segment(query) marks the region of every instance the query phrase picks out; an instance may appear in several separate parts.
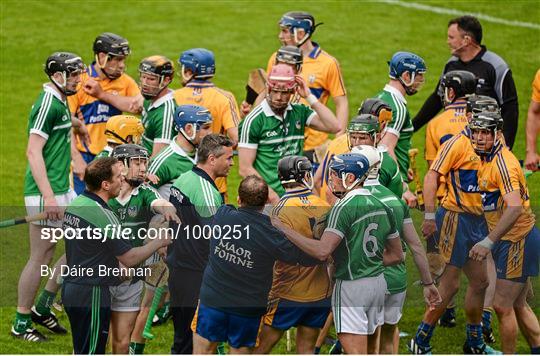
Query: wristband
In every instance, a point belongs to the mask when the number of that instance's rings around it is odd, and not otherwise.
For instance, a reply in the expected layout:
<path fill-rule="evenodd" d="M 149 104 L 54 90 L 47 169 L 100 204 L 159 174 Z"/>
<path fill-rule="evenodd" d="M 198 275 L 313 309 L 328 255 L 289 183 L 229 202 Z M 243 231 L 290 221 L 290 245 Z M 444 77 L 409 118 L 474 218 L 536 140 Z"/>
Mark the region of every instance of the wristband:
<path fill-rule="evenodd" d="M 428 286 L 433 285 L 436 283 L 433 281 L 429 283 L 425 283 L 421 281 L 420 284 L 425 287 Z"/>
<path fill-rule="evenodd" d="M 483 241 L 478 242 L 478 245 L 482 246 L 490 250 L 492 249 L 495 243 L 488 237 L 487 237 L 482 240 Z"/>
<path fill-rule="evenodd" d="M 310 94 L 306 97 L 306 101 L 310 104 L 308 105 L 313 106 L 316 102 L 317 104 L 318 100 L 316 96 L 312 94 Z"/>
<path fill-rule="evenodd" d="M 435 220 L 435 213 L 425 213 L 424 215 L 424 219 L 427 220 Z"/>

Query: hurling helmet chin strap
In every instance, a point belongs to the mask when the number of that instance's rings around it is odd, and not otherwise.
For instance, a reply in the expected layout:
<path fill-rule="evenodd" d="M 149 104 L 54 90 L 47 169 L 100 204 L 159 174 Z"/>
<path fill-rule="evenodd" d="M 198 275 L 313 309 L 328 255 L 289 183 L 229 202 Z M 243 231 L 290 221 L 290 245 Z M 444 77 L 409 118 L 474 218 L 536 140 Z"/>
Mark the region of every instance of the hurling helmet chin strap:
<path fill-rule="evenodd" d="M 197 131 L 197 127 L 196 124 L 192 124 L 193 128 L 193 134 L 190 136 L 188 136 L 183 127 L 179 131 L 186 140 L 195 148 L 197 148 L 197 145 L 192 141 L 195 139 Z"/>
<path fill-rule="evenodd" d="M 356 178 L 355 181 L 353 181 L 349 187 L 346 182 L 346 178 L 348 173 L 342 173 L 341 176 L 341 178 L 343 186 L 346 190 L 346 192 L 348 192 L 353 189 L 357 185 L 361 182 L 362 178 Z"/>

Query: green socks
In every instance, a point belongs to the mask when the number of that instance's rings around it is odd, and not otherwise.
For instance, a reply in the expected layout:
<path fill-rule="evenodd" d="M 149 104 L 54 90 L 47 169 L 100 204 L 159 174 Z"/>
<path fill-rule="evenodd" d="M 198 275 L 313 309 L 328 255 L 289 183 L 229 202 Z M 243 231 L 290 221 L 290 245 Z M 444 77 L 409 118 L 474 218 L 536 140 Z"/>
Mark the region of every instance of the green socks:
<path fill-rule="evenodd" d="M 13 323 L 13 327 L 17 333 L 22 333 L 26 331 L 27 329 L 31 328 L 32 323 L 31 318 L 31 314 L 22 314 L 18 312 L 16 312 L 16 317 Z"/>
<path fill-rule="evenodd" d="M 129 347 L 129 354 L 132 355 L 143 354 L 144 352 L 145 344 L 143 343 L 130 342 Z"/>
<path fill-rule="evenodd" d="M 50 315 L 51 313 L 51 306 L 53 305 L 56 294 L 57 293 L 50 292 L 44 289 L 43 289 L 39 295 L 37 299 L 37 301 L 35 305 L 37 313 L 41 315 Z"/>

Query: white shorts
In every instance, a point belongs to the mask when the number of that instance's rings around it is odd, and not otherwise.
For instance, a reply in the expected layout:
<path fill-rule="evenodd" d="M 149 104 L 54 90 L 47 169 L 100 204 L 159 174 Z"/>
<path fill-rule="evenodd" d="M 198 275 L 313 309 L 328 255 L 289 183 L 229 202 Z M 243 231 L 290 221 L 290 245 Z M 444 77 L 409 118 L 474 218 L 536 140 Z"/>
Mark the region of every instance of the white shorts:
<path fill-rule="evenodd" d="M 110 286 L 109 288 L 111 296 L 111 310 L 119 312 L 130 312 L 139 311 L 141 304 L 143 288 L 143 282 L 140 280 L 132 284 L 130 283 L 133 282 L 129 280 L 123 282 L 119 285 L 115 286 Z"/>
<path fill-rule="evenodd" d="M 336 280 L 334 291 L 332 297 L 332 307 L 334 318 L 336 333 L 346 333 L 364 335 L 371 335 L 376 331 L 377 327 L 384 323 L 384 302 L 387 285 L 383 273 L 379 276 L 359 279 L 350 281 L 346 280 Z"/>
<path fill-rule="evenodd" d="M 28 215 L 35 215 L 40 213 L 44 211 L 44 203 L 42 195 L 35 195 L 31 196 L 25 196 L 25 202 L 26 210 Z M 74 200 L 77 195 L 71 188 L 68 192 L 59 195 L 55 195 L 56 201 L 59 207 L 63 210 Z M 40 226 L 58 227 L 62 227 L 62 220 L 55 221 L 51 220 L 39 220 L 41 221 L 32 222 L 32 224 Z"/>
<path fill-rule="evenodd" d="M 402 316 L 402 312 L 406 296 L 406 291 L 403 292 L 392 294 L 387 293 L 385 296 L 384 305 L 384 324 L 394 325 L 398 323 Z"/>

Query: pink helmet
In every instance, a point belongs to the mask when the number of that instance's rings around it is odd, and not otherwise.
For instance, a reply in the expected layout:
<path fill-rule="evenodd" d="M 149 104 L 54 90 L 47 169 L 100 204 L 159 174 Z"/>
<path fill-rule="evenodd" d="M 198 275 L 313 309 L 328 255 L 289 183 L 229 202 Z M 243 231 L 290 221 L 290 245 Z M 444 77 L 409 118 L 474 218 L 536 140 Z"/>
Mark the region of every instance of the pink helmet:
<path fill-rule="evenodd" d="M 296 87 L 295 74 L 291 66 L 286 64 L 279 63 L 273 66 L 268 77 L 267 81 L 269 89 L 279 91 L 291 91 Z"/>

